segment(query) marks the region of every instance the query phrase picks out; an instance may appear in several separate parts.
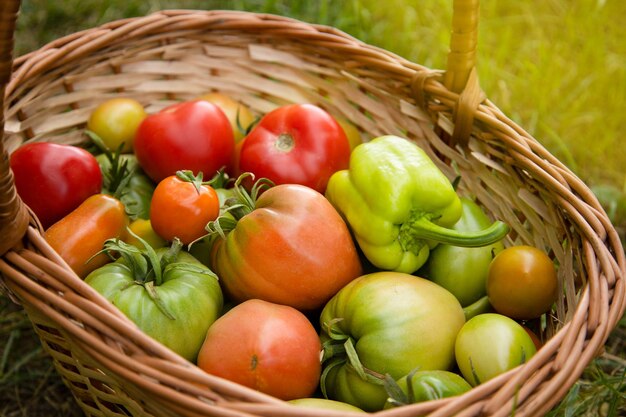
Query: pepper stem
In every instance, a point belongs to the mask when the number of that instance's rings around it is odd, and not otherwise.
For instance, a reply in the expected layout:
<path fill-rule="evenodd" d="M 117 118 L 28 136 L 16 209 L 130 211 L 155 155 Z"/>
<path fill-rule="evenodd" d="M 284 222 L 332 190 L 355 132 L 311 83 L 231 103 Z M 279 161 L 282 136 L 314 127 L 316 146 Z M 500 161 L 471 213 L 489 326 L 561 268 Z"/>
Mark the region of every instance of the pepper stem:
<path fill-rule="evenodd" d="M 408 228 L 407 232 L 414 238 L 434 241 L 440 243 L 463 247 L 480 247 L 489 245 L 499 241 L 506 236 L 510 229 L 508 225 L 500 221 L 496 221 L 486 228 L 482 230 L 474 232 L 463 232 L 443 227 L 436 224 L 426 217 L 423 216 L 402 225 L 403 229 Z"/>

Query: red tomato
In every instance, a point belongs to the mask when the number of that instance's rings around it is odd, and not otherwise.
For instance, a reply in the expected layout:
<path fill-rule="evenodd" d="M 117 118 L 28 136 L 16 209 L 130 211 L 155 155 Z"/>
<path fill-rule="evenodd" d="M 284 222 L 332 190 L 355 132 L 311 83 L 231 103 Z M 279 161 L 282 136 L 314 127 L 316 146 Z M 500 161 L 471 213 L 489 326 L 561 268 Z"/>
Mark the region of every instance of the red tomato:
<path fill-rule="evenodd" d="M 183 244 L 188 244 L 206 234 L 205 227 L 209 222 L 216 219 L 219 213 L 220 207 L 218 195 L 210 185 L 203 184 L 201 178 L 194 178 L 190 171 L 179 171 L 176 175 L 170 176 L 162 180 L 157 186 L 153 194 L 150 207 L 150 219 L 153 230 L 164 239 L 171 241 L 176 237 L 180 239 Z"/>
<path fill-rule="evenodd" d="M 141 167 L 156 183 L 180 170 L 190 170 L 196 174 L 202 172 L 211 176 L 231 162 L 235 144 L 233 133 L 229 120 L 221 109 L 215 104 L 202 100 L 184 102 L 165 108 L 161 112 L 147 116 L 137 130 L 134 143 L 135 154 Z"/>
<path fill-rule="evenodd" d="M 211 251 L 212 270 L 218 275 L 225 290 L 234 300 L 239 301 L 255 298 L 291 306 L 301 310 L 310 310 L 320 307 L 349 282 L 361 275 L 362 269 L 355 245 L 345 222 L 324 196 L 308 187 L 292 184 L 274 186 L 261 194 L 251 212 L 241 217 L 224 239 L 218 238 Z"/>
<path fill-rule="evenodd" d="M 310 104 L 296 104 L 280 107 L 265 115 L 244 140 L 239 157 L 239 172 L 253 172 L 257 178 L 265 177 L 277 184 L 291 183 L 304 185 L 324 193 L 328 180 L 333 173 L 349 167 L 350 145 L 344 131 L 334 118 L 321 108 Z"/>
<path fill-rule="evenodd" d="M 17 191 L 22 200 L 31 208 L 41 222 L 42 226 L 46 229 L 78 207 L 88 197 L 101 191 L 102 183 L 102 176 L 100 168 L 95 157 L 85 150 L 74 146 L 50 143 L 30 143 L 19 148 L 11 155 L 10 166 L 13 172 Z"/>
<path fill-rule="evenodd" d="M 258 300 L 250 300 L 236 306 L 214 322 L 209 329 L 198 356 L 198 366 L 206 372 L 238 383 L 284 400 L 307 397 L 313 394 L 318 385 L 321 371 L 320 358 L 321 344 L 315 328 L 302 313 L 293 308 Z"/>

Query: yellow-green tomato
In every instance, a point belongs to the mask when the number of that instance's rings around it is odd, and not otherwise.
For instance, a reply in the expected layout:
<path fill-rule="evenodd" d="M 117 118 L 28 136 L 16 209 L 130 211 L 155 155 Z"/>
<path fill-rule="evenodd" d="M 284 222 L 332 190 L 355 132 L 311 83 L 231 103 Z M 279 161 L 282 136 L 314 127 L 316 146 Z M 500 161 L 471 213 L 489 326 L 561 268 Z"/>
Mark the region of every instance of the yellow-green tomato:
<path fill-rule="evenodd" d="M 143 250 L 144 247 L 140 240 L 133 236 L 133 234 L 142 239 L 155 249 L 165 247 L 167 243 L 166 240 L 159 236 L 153 229 L 149 219 L 137 219 L 130 223 L 129 228 L 132 234 L 130 232 L 125 240 L 127 243 L 131 244 Z"/>
<path fill-rule="evenodd" d="M 489 313 L 476 316 L 468 321 L 458 333 L 455 345 L 455 355 L 458 366 L 464 378 L 473 386 L 478 385 L 526 362 L 536 353 L 536 347 L 531 338 L 521 325 L 510 318 L 496 313 Z"/>
<path fill-rule="evenodd" d="M 359 277 L 342 288 L 324 307 L 320 319 L 325 350 L 324 364 L 326 372 L 321 383 L 323 391 L 328 398 L 350 403 L 369 412 L 383 409 L 387 396 L 380 378 L 371 378 L 372 375 L 389 375 L 396 380 L 417 368 L 421 370 L 448 369 L 454 364 L 454 346 L 456 335 L 465 322 L 463 311 L 455 297 L 447 290 L 425 279 L 399 272 L 378 272 Z"/>
<path fill-rule="evenodd" d="M 133 151 L 133 144 L 135 133 L 139 125 L 147 115 L 142 104 L 133 99 L 120 97 L 107 100 L 96 107 L 88 119 L 87 128 L 100 137 L 109 150 L 116 151 L 123 142 L 122 153 L 129 153 Z"/>
<path fill-rule="evenodd" d="M 332 410 L 357 412 L 364 413 L 364 411 L 359 408 L 349 404 L 343 402 L 332 400 L 320 398 L 302 398 L 288 401 L 290 404 L 301 407 L 308 408 L 327 409 Z"/>

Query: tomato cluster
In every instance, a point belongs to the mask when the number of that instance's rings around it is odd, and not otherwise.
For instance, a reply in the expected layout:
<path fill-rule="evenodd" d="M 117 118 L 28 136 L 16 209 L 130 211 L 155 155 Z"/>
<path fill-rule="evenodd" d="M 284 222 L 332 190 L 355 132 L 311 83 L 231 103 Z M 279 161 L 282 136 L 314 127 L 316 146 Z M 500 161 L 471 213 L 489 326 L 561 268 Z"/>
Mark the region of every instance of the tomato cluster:
<path fill-rule="evenodd" d="M 115 305 L 143 331 L 207 372 L 289 401 L 295 406 L 371 411 L 457 395 L 529 360 L 542 343 L 532 329 L 541 330 L 541 316 L 551 311 L 559 291 L 555 265 L 545 252 L 535 247 L 502 243 L 508 228 L 500 222 L 494 222 L 477 202 L 459 194 L 416 144 L 391 136 L 367 140 L 373 146 L 364 145 L 357 127 L 313 104 L 284 105 L 258 117 L 247 106 L 222 93 L 212 93 L 147 114 L 140 102 L 126 97 L 105 101 L 93 111 L 86 126 L 92 152 L 76 146 L 41 143 L 26 144 L 13 153 L 10 161 L 19 195 L 38 216 L 48 242 L 77 274 Z"/>

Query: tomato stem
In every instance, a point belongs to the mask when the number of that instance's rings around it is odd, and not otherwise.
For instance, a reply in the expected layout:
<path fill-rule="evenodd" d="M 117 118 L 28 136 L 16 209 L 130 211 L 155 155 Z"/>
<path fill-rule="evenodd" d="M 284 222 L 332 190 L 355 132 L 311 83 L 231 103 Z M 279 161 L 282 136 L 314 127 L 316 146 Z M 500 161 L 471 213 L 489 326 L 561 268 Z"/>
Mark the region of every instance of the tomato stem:
<path fill-rule="evenodd" d="M 295 139 L 291 134 L 287 133 L 281 133 L 274 142 L 274 146 L 279 152 L 286 153 L 290 152 L 295 146 Z"/>

